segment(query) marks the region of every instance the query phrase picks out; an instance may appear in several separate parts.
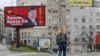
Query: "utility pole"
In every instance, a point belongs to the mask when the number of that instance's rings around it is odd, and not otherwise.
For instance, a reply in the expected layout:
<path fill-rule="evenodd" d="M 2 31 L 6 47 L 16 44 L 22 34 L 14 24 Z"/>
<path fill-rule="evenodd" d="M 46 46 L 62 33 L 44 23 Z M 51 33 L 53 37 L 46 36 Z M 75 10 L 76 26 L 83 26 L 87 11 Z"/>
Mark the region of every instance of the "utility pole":
<path fill-rule="evenodd" d="M 11 31 L 13 32 L 11 32 L 12 42 L 14 39 L 14 30 L 13 27 Z"/>

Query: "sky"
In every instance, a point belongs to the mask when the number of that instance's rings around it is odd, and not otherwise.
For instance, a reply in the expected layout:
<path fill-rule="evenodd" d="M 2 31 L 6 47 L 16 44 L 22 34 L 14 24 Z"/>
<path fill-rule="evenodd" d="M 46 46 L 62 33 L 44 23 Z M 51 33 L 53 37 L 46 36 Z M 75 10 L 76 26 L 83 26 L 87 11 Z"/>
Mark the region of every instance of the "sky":
<path fill-rule="evenodd" d="M 16 4 L 16 0 L 0 0 L 0 8 L 4 9 L 4 7 L 11 6 L 15 6 Z M 13 1 L 13 5 L 12 3 Z"/>

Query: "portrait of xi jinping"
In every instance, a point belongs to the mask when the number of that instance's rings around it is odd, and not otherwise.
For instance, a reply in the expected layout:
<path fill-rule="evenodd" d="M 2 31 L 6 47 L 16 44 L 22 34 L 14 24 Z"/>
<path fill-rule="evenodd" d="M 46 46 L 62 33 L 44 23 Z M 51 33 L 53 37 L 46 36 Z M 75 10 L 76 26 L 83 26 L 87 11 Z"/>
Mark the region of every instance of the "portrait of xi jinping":
<path fill-rule="evenodd" d="M 37 12 L 35 8 L 36 7 L 29 7 L 28 10 L 28 14 L 27 18 L 28 16 L 26 23 L 25 21 L 24 26 L 37 26 L 38 24 L 36 20 Z"/>

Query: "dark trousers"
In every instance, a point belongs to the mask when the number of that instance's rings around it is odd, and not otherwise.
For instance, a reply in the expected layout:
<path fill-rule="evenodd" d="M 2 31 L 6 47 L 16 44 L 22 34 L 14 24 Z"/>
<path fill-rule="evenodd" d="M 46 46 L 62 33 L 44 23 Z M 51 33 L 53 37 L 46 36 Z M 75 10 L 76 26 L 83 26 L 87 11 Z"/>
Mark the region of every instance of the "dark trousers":
<path fill-rule="evenodd" d="M 59 47 L 59 49 L 58 56 L 61 56 L 63 51 L 63 56 L 66 56 L 66 44 L 61 44 L 57 46 Z"/>

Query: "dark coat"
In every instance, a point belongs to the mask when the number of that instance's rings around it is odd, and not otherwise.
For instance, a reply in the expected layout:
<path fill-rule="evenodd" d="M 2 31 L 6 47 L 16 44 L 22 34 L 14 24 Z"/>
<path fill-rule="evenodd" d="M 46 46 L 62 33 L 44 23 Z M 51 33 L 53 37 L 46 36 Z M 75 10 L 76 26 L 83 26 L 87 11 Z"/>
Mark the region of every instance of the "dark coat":
<path fill-rule="evenodd" d="M 56 41 L 57 45 L 63 44 L 67 44 L 67 42 L 68 38 L 66 34 L 60 33 L 58 34 L 57 35 Z"/>
<path fill-rule="evenodd" d="M 30 19 L 26 20 L 29 22 L 23 24 L 25 27 L 30 26 L 36 26 Z M 37 22 L 37 21 L 36 20 L 36 22 Z"/>

